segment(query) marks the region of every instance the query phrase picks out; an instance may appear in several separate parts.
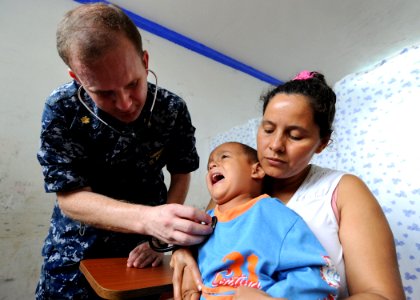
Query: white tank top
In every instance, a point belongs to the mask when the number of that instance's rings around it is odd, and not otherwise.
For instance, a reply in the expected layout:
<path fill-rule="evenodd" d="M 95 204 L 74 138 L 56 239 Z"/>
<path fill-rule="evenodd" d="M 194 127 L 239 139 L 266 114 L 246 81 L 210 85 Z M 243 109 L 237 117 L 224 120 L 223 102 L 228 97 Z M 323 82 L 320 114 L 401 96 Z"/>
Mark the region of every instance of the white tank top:
<path fill-rule="evenodd" d="M 300 215 L 306 222 L 315 235 L 326 250 L 340 275 L 340 282 L 339 299 L 348 296 L 342 247 L 339 239 L 338 232 L 339 227 L 331 203 L 333 193 L 342 177 L 346 173 L 321 167 L 311 164 L 311 168 L 306 178 L 286 205 Z"/>

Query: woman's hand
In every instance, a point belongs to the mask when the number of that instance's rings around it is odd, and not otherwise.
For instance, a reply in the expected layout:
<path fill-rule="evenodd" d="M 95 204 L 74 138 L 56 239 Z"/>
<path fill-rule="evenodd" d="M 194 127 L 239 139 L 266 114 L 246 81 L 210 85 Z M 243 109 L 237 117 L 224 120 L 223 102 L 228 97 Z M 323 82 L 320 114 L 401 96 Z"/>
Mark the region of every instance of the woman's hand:
<path fill-rule="evenodd" d="M 193 277 L 193 273 L 190 267 L 186 266 L 184 269 L 182 283 L 182 299 L 185 300 L 199 300 L 201 295 L 201 291 L 198 288 Z"/>
<path fill-rule="evenodd" d="M 196 262 L 191 252 L 188 248 L 182 248 L 177 250 L 173 253 L 171 258 L 170 265 L 174 270 L 173 275 L 173 284 L 174 300 L 188 299 L 191 300 L 199 299 L 201 288 L 202 283 L 201 279 L 201 275 Z"/>
<path fill-rule="evenodd" d="M 142 268 L 149 266 L 155 267 L 161 264 L 163 257 L 163 253 L 159 253 L 152 250 L 147 242 L 144 242 L 132 250 L 129 255 L 127 262 L 127 267 L 131 267 Z"/>
<path fill-rule="evenodd" d="M 233 298 L 235 300 L 252 300 L 259 299 L 257 300 L 270 299 L 278 299 L 278 300 L 282 299 L 286 300 L 286 298 L 273 298 L 264 292 L 258 289 L 254 288 L 241 286 L 242 287 L 238 287 L 236 292 Z"/>

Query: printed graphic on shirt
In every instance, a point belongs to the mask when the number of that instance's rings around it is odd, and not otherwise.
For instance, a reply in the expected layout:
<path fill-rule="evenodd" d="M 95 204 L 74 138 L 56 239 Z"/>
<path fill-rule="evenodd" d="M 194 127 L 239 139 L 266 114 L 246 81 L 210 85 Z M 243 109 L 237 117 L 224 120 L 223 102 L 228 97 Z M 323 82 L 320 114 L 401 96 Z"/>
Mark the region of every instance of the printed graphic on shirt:
<path fill-rule="evenodd" d="M 329 256 L 323 256 L 324 261 L 326 262 L 326 266 L 321 267 L 321 276 L 324 281 L 330 286 L 337 288 L 339 288 L 340 284 L 340 277 Z"/>
<path fill-rule="evenodd" d="M 241 253 L 237 252 L 233 252 L 223 257 L 223 262 L 230 261 L 229 267 L 226 269 L 217 273 L 212 281 L 212 287 L 228 286 L 236 288 L 242 286 L 251 287 L 261 289 L 261 284 L 257 275 L 255 271 L 256 266 L 258 262 L 258 258 L 256 255 L 252 254 L 245 258 Z M 246 272 L 243 272 L 243 268 L 246 268 Z"/>

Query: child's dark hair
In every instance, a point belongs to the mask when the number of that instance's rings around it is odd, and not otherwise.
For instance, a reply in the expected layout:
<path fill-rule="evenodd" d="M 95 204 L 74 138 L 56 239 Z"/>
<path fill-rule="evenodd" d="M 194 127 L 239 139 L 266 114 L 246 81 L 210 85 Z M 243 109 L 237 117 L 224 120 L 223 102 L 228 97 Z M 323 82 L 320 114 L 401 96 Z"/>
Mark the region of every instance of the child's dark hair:
<path fill-rule="evenodd" d="M 248 157 L 249 161 L 253 163 L 258 162 L 258 157 L 257 150 L 245 144 L 237 142 L 237 144 L 241 146 L 243 150 L 247 157 Z"/>
<path fill-rule="evenodd" d="M 263 104 L 263 115 L 270 100 L 278 93 L 291 94 L 298 94 L 306 96 L 309 100 L 310 105 L 313 111 L 314 118 L 314 122 L 320 127 L 320 138 L 329 137 L 333 131 L 332 126 L 334 120 L 335 112 L 336 95 L 332 89 L 326 82 L 323 73 L 303 71 L 297 75 L 294 79 L 276 87 L 260 97 Z"/>

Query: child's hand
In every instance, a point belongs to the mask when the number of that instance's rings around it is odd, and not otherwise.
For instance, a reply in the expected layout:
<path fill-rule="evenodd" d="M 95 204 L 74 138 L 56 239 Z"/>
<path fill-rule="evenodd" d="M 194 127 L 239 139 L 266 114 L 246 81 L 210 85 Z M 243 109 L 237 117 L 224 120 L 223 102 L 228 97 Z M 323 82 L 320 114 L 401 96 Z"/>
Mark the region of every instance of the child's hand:
<path fill-rule="evenodd" d="M 163 253 L 159 253 L 152 250 L 147 242 L 144 242 L 132 250 L 129 255 L 127 262 L 127 266 L 130 267 L 143 268 L 149 266 L 155 267 L 161 264 L 163 257 Z"/>

